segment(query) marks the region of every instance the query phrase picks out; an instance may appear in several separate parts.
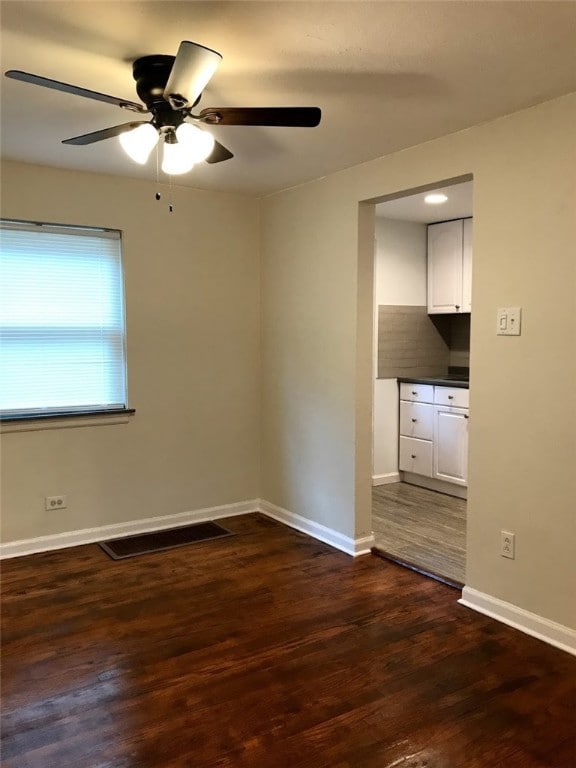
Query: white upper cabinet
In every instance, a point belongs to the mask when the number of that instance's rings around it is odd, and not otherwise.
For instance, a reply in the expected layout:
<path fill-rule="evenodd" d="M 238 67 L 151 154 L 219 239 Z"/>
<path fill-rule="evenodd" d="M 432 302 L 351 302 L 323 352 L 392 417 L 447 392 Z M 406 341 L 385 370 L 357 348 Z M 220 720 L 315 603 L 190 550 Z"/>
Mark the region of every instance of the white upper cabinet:
<path fill-rule="evenodd" d="M 471 264 L 472 252 L 471 245 L 472 219 L 445 222 L 428 226 L 428 273 L 427 280 L 428 314 L 471 312 Z"/>

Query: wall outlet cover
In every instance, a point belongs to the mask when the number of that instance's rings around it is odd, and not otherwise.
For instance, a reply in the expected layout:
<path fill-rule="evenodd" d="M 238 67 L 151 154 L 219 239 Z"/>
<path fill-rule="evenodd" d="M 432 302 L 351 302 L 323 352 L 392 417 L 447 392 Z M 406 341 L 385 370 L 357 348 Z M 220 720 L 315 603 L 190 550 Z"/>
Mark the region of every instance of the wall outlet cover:
<path fill-rule="evenodd" d="M 515 559 L 515 534 L 507 531 L 501 531 L 501 549 L 500 553 L 502 557 L 511 559 Z"/>
<path fill-rule="evenodd" d="M 45 511 L 52 511 L 61 509 L 65 509 L 67 506 L 67 500 L 65 495 L 60 495 L 56 496 L 45 497 Z"/>

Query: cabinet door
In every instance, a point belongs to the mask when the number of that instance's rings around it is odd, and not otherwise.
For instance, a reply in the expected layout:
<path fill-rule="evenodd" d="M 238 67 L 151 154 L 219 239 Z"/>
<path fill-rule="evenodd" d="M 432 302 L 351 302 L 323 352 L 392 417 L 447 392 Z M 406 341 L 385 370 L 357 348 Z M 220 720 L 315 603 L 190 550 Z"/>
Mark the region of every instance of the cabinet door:
<path fill-rule="evenodd" d="M 433 477 L 463 486 L 467 485 L 468 443 L 468 409 L 462 409 L 439 406 L 435 406 L 434 441 L 434 466 Z"/>
<path fill-rule="evenodd" d="M 463 220 L 428 225 L 428 268 L 427 281 L 428 303 L 428 313 L 456 313 L 462 311 L 462 268 Z"/>
<path fill-rule="evenodd" d="M 472 265 L 472 235 L 473 219 L 464 219 L 463 226 L 463 277 L 462 300 L 462 312 L 471 312 Z"/>

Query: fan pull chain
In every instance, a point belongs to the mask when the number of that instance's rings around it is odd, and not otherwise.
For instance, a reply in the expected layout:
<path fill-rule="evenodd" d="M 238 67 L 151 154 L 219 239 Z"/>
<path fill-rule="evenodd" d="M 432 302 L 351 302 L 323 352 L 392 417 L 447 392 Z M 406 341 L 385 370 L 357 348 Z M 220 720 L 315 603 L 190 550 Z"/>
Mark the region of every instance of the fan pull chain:
<path fill-rule="evenodd" d="M 174 210 L 173 200 L 172 175 L 169 175 L 169 194 L 168 209 L 171 214 Z M 156 146 L 156 184 L 159 185 L 160 184 L 159 177 L 159 142 Z M 156 201 L 160 201 L 162 196 L 160 192 L 156 190 L 155 196 Z"/>
<path fill-rule="evenodd" d="M 160 142 L 156 142 L 156 183 L 158 186 L 159 182 L 159 151 L 160 153 L 159 146 Z"/>
<path fill-rule="evenodd" d="M 157 143 L 156 146 L 156 184 L 158 187 L 159 183 L 159 143 Z M 161 199 L 161 193 L 158 191 L 156 191 L 155 196 L 156 201 L 160 201 Z"/>

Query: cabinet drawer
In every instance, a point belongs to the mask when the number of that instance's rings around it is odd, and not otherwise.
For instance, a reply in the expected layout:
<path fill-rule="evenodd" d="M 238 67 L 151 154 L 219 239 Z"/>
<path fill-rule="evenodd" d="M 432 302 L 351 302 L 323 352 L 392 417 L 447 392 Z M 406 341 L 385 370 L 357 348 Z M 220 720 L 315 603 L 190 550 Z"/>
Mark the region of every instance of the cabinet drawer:
<path fill-rule="evenodd" d="M 428 385 L 408 383 L 400 383 L 400 399 L 403 400 L 428 403 L 434 403 L 434 388 L 432 385 Z"/>
<path fill-rule="evenodd" d="M 433 436 L 434 414 L 434 406 L 429 404 L 401 401 L 400 406 L 400 435 L 428 440 L 432 440 Z"/>
<path fill-rule="evenodd" d="M 401 436 L 399 442 L 399 470 L 410 472 L 430 477 L 432 477 L 433 461 L 433 457 L 432 442 L 414 438 Z"/>
<path fill-rule="evenodd" d="M 434 404 L 464 408 L 469 408 L 469 390 L 464 388 L 459 388 L 439 386 L 435 386 L 434 390 Z"/>

